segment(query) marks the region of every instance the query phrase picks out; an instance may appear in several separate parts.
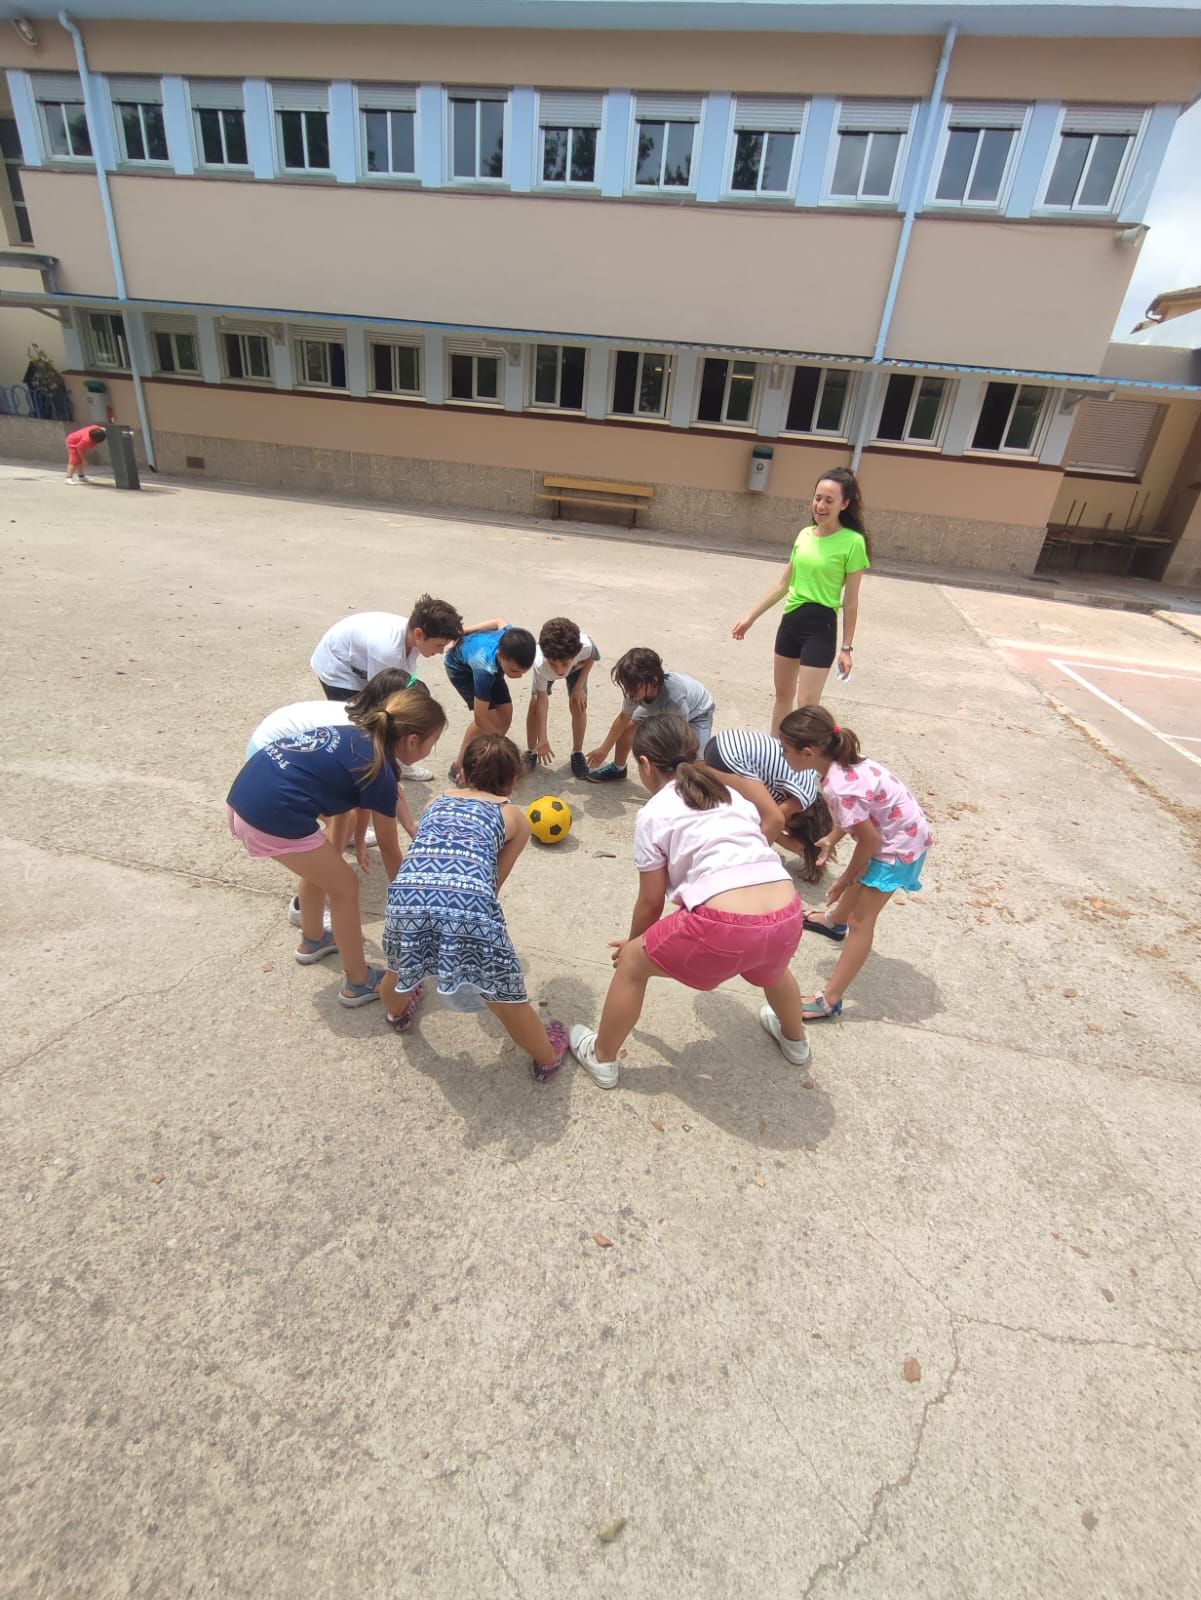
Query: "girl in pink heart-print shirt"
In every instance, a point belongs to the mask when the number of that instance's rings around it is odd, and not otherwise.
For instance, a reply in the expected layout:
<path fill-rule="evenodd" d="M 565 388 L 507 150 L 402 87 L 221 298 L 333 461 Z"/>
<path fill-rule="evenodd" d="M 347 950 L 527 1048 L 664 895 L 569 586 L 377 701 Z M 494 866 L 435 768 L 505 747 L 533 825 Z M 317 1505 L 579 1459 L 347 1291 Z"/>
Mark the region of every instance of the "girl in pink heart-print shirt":
<path fill-rule="evenodd" d="M 928 821 L 910 790 L 884 766 L 861 755 L 858 738 L 851 729 L 840 728 L 824 707 L 808 706 L 787 715 L 779 726 L 786 759 L 794 769 L 817 772 L 835 825 L 818 860 L 825 860 L 840 838 L 849 833 L 856 840 L 852 860 L 827 893 L 828 914 L 806 915 L 806 927 L 844 944 L 834 971 L 822 992 L 804 1001 L 806 1021 L 840 1015 L 845 990 L 864 965 L 871 950 L 877 917 L 898 888 L 914 893 L 922 889 L 921 872 L 932 838 Z"/>

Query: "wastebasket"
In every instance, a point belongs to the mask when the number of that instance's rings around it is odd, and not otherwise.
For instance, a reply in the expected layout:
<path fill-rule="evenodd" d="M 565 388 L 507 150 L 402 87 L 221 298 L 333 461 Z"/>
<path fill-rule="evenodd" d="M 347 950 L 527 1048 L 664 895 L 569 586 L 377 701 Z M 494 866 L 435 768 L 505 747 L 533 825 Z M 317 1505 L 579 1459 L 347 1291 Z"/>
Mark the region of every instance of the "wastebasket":
<path fill-rule="evenodd" d="M 133 431 L 129 426 L 111 425 L 107 429 L 107 438 L 116 487 L 125 490 L 141 490 L 140 477 L 134 448 Z"/>
<path fill-rule="evenodd" d="M 774 449 L 769 446 L 755 446 L 752 451 L 752 456 L 748 476 L 747 489 L 752 492 L 761 492 L 766 489 L 770 475 L 772 461 L 774 456 Z"/>

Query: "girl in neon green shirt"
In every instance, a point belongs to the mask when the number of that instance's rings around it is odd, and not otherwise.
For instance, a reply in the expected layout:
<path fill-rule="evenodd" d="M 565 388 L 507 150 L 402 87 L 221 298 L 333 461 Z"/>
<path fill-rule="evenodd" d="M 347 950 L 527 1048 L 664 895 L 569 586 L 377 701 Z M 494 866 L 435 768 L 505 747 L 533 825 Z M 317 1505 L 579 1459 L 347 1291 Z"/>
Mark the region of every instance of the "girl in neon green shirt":
<path fill-rule="evenodd" d="M 813 523 L 798 532 L 789 561 L 776 585 L 732 628 L 733 638 L 741 641 L 757 619 L 783 599 L 784 613 L 775 638 L 772 733 L 777 735 L 781 720 L 795 707 L 819 704 L 836 654 L 842 674 L 851 672 L 861 576 L 870 566 L 870 553 L 864 528 L 862 499 L 855 475 L 841 466 L 824 475 L 815 486 L 812 503 Z M 842 646 L 837 648 L 838 612 L 842 613 Z"/>

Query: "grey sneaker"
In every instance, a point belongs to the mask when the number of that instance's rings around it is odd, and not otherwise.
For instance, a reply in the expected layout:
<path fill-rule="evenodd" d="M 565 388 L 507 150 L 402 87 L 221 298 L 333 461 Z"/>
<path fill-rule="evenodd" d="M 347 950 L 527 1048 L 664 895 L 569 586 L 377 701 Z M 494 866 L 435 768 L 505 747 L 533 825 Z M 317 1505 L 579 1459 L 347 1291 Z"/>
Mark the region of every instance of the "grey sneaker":
<path fill-rule="evenodd" d="M 811 1047 L 808 1039 L 798 1041 L 790 1039 L 784 1035 L 779 1018 L 770 1005 L 764 1004 L 760 1012 L 760 1020 L 763 1027 L 775 1040 L 786 1059 L 792 1064 L 799 1067 L 809 1066 L 811 1060 Z"/>
<path fill-rule="evenodd" d="M 595 1046 L 597 1037 L 596 1031 L 581 1025 L 575 1025 L 570 1029 L 569 1038 L 571 1051 L 599 1088 L 614 1089 L 619 1083 L 619 1067 L 616 1061 L 602 1062 L 597 1059 Z"/>

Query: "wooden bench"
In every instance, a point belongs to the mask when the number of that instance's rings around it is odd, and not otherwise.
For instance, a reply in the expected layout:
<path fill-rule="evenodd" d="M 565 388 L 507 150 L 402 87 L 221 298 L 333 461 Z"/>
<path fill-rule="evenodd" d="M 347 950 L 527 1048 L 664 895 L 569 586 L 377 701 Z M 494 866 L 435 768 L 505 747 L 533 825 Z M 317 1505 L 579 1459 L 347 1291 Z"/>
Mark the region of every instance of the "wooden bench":
<path fill-rule="evenodd" d="M 554 502 L 554 519 L 559 518 L 563 504 L 574 505 L 606 506 L 630 511 L 629 527 L 634 528 L 638 511 L 647 508 L 654 495 L 653 487 L 555 476 L 545 476 L 542 490 L 536 497 Z"/>

